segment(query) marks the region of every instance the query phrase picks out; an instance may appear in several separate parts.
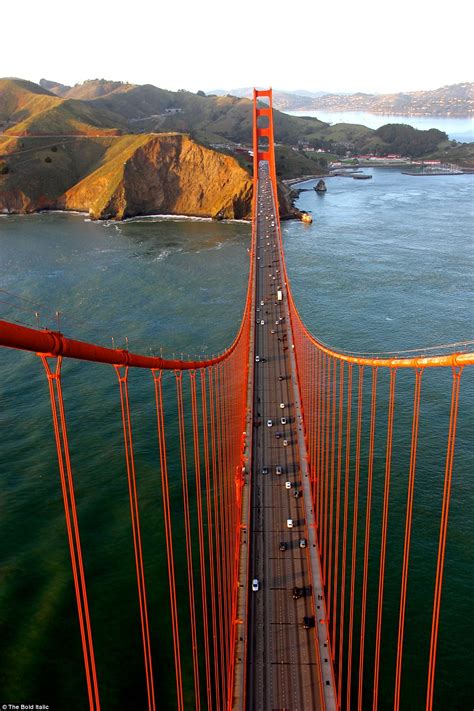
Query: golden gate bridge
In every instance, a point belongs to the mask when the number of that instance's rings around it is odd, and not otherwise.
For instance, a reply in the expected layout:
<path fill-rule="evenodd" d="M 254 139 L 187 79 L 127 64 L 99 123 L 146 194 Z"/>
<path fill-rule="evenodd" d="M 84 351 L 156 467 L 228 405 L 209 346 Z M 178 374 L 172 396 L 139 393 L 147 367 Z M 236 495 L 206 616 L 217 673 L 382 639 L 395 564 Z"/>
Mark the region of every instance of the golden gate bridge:
<path fill-rule="evenodd" d="M 97 668 L 71 456 L 74 441 L 68 433 L 62 369 L 65 358 L 111 365 L 116 371 L 128 488 L 143 655 L 143 668 L 148 710 L 159 708 L 160 671 L 154 667 L 146 579 L 146 557 L 143 552 L 128 375 L 136 368 L 149 370 L 155 399 L 157 465 L 161 479 L 177 710 L 184 710 L 183 655 L 192 655 L 195 709 L 359 709 L 380 706 L 380 677 L 383 666 L 385 597 L 390 530 L 391 481 L 397 467 L 397 427 L 404 428 L 409 455 L 398 601 L 395 664 L 384 672 L 392 679 L 393 709 L 401 708 L 415 479 L 419 458 L 420 415 L 425 380 L 441 369 L 450 374 L 446 393 L 449 403 L 445 441 L 444 485 L 440 503 L 434 590 L 426 593 L 431 605 L 431 632 L 425 655 L 427 710 L 434 706 L 438 638 L 459 403 L 463 369 L 474 364 L 474 353 L 410 354 L 357 354 L 332 350 L 310 333 L 299 316 L 286 269 L 278 209 L 271 91 L 254 91 L 253 109 L 254 199 L 248 290 L 241 325 L 233 344 L 219 356 L 206 360 L 162 359 L 76 340 L 55 331 L 30 328 L 0 320 L 0 346 L 34 352 L 42 361 L 48 386 L 89 705 L 95 711 L 101 708 L 101 682 Z M 177 572 L 173 538 L 176 533 L 176 514 L 171 505 L 167 443 L 174 438 L 179 444 L 186 563 L 187 611 L 177 605 Z M 404 417 L 396 418 L 397 380 L 410 378 L 411 404 L 403 403 Z M 372 500 L 374 477 L 383 479 L 383 508 L 374 524 Z M 369 611 L 374 617 L 373 655 L 366 656 Z M 305 623 L 281 600 L 292 591 Z M 174 379 L 174 397 L 164 401 L 163 378 Z M 182 626 L 191 629 L 191 649 L 183 649 Z M 295 496 L 283 497 L 283 479 Z M 377 578 L 373 596 L 368 573 Z M 263 581 L 257 578 L 256 569 L 265 570 Z"/>

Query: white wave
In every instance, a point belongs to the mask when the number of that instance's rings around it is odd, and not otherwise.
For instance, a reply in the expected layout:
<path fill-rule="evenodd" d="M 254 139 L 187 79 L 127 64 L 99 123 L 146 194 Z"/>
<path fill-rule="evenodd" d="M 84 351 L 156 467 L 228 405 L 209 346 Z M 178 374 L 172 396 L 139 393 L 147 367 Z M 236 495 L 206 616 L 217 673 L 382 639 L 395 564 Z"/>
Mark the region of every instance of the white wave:
<path fill-rule="evenodd" d="M 167 258 L 171 253 L 171 250 L 165 249 L 151 261 L 156 262 L 160 262 Z"/>
<path fill-rule="evenodd" d="M 72 215 L 89 216 L 89 212 L 85 211 L 67 210 L 62 210 L 56 209 L 54 210 L 41 210 L 37 213 L 40 214 L 65 214 Z"/>

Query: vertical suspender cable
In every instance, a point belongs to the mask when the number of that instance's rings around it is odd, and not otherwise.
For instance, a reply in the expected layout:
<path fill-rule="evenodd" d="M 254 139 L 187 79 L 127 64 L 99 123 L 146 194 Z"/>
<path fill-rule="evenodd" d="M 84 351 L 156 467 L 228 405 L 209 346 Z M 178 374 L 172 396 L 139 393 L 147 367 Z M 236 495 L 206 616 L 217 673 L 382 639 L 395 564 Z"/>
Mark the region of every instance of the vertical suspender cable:
<path fill-rule="evenodd" d="M 364 557 L 363 572 L 362 600 L 361 615 L 360 638 L 359 669 L 358 698 L 358 711 L 362 711 L 364 659 L 367 595 L 368 573 L 370 542 L 371 510 L 374 448 L 376 417 L 377 377 L 377 367 L 372 367 L 372 383 L 371 400 L 368 469 L 367 490 L 365 524 Z"/>
<path fill-rule="evenodd" d="M 455 445 L 462 368 L 453 368 L 453 377 L 449 426 L 444 484 L 437 563 L 430 644 L 430 650 L 426 704 L 426 711 L 432 711 L 434 690 L 437 645 L 441 598 L 449 512 Z"/>
<path fill-rule="evenodd" d="M 416 373 L 414 396 L 414 404 L 412 424 L 412 433 L 410 455 L 410 459 L 405 527 L 404 550 L 402 569 L 402 577 L 399 616 L 395 685 L 394 709 L 397 711 L 400 707 L 400 696 L 403 650 L 404 628 L 409 560 L 413 505 L 417 450 L 421 387 L 422 369 L 417 368 Z"/>
<path fill-rule="evenodd" d="M 385 474 L 382 525 L 380 558 L 376 632 L 374 674 L 373 711 L 377 711 L 378 707 L 378 695 L 381 641 L 382 618 L 383 612 L 384 583 L 388 521 L 392 451 L 394 411 L 396 376 L 396 369 L 390 369 L 390 384 L 388 410 Z"/>
<path fill-rule="evenodd" d="M 349 500 L 350 462 L 351 438 L 351 423 L 352 401 L 352 374 L 353 366 L 349 363 L 348 368 L 347 390 L 346 421 L 345 467 L 343 531 L 342 548 L 341 575 L 341 586 L 339 626 L 339 643 L 338 666 L 338 689 L 337 694 L 338 704 L 338 708 L 341 708 L 342 702 L 342 683 L 343 675 L 344 643 L 345 598 L 346 576 L 347 546 L 348 514 Z"/>
<path fill-rule="evenodd" d="M 206 511 L 208 535 L 209 574 L 210 582 L 212 627 L 214 675 L 214 690 L 216 698 L 216 708 L 220 707 L 219 661 L 218 652 L 217 622 L 216 603 L 215 568 L 215 562 L 213 536 L 213 526 L 211 474 L 209 444 L 207 383 L 206 372 L 203 368 L 201 371 L 201 397 L 203 424 L 204 458 L 206 490 Z M 209 630 L 205 630 L 206 634 Z"/>
<path fill-rule="evenodd" d="M 177 711 L 184 711 L 184 704 L 180 650 L 179 629 L 174 562 L 171 514 L 169 490 L 166 443 L 162 384 L 162 371 L 152 370 L 154 382 L 156 411 L 157 415 L 157 432 L 160 461 L 162 493 L 168 573 L 172 630 L 173 640 L 177 703 Z"/>
<path fill-rule="evenodd" d="M 212 694 L 210 660 L 210 655 L 208 635 L 208 614 L 205 552 L 203 522 L 201 476 L 201 459 L 199 433 L 199 426 L 197 402 L 196 387 L 196 371 L 190 371 L 191 398 L 193 429 L 194 461 L 196 488 L 196 497 L 198 524 L 198 535 L 200 562 L 201 590 L 203 618 L 203 631 L 204 641 L 205 663 L 206 685 L 208 709 L 212 709 Z"/>
<path fill-rule="evenodd" d="M 324 525 L 323 548 L 323 576 L 327 594 L 328 586 L 328 541 L 329 517 L 328 513 L 329 503 L 329 483 L 330 447 L 331 404 L 331 358 L 327 355 L 326 386 L 325 425 L 325 446 L 324 469 L 325 486 L 324 509 L 323 517 Z"/>
<path fill-rule="evenodd" d="M 88 603 L 77 512 L 65 414 L 62 392 L 61 375 L 62 356 L 57 357 L 55 373 L 51 371 L 47 358 L 41 354 L 41 359 L 47 376 L 56 446 L 67 533 L 69 546 L 83 653 L 90 711 L 98 711 L 100 707 L 95 659 Z"/>
<path fill-rule="evenodd" d="M 220 508 L 221 504 L 219 494 L 220 490 L 219 475 L 220 465 L 218 447 L 218 417 L 220 406 L 220 400 L 216 380 L 216 365 L 210 370 L 209 377 L 210 393 L 211 427 L 212 473 L 212 479 L 214 524 L 216 555 L 217 605 L 219 640 L 219 672 L 221 700 L 222 708 L 226 706 L 225 675 L 224 624 L 222 606 L 222 587 L 221 564 L 222 557 L 221 540 Z"/>
<path fill-rule="evenodd" d="M 357 427 L 356 438 L 356 451 L 355 472 L 354 495 L 353 525 L 351 567 L 350 599 L 348 641 L 347 690 L 347 711 L 349 711 L 351 702 L 352 660 L 353 627 L 354 621 L 354 608 L 355 586 L 357 554 L 358 505 L 359 501 L 360 465 L 363 398 L 363 384 L 364 366 L 359 366 L 358 391 Z"/>
<path fill-rule="evenodd" d="M 124 369 L 124 374 L 121 373 L 122 366 L 114 366 L 118 378 L 120 394 L 122 421 L 130 507 L 138 591 L 145 669 L 149 711 L 155 711 L 155 697 L 150 637 L 147 607 L 146 589 L 141 538 L 138 502 L 132 432 L 128 391 L 128 365 Z"/>
<path fill-rule="evenodd" d="M 332 638 L 331 649 L 334 663 L 336 651 L 337 612 L 338 583 L 339 569 L 339 545 L 340 523 L 340 505 L 341 483 L 342 459 L 343 412 L 344 396 L 344 362 L 341 360 L 339 374 L 339 406 L 338 415 L 337 476 L 336 490 L 335 537 L 334 570 L 333 605 L 332 632 Z"/>
<path fill-rule="evenodd" d="M 189 504 L 186 441 L 182 379 L 182 370 L 176 370 L 175 373 L 178 415 L 178 421 L 183 497 L 186 549 L 189 604 L 194 681 L 195 699 L 196 709 L 200 709 L 200 692 L 199 665 L 196 620 L 194 585 L 193 560 L 192 551 L 192 537 Z"/>
<path fill-rule="evenodd" d="M 328 556 L 328 586 L 327 603 L 328 617 L 331 625 L 333 612 L 331 607 L 332 597 L 332 581 L 333 571 L 332 567 L 333 551 L 333 526 L 334 504 L 334 489 L 335 467 L 336 419 L 337 383 L 337 360 L 333 358 L 332 401 L 331 441 L 330 481 L 329 490 L 330 490 L 329 513 L 329 532 L 328 541 L 329 545 Z M 328 629 L 328 635 L 330 638 L 330 629 Z"/>

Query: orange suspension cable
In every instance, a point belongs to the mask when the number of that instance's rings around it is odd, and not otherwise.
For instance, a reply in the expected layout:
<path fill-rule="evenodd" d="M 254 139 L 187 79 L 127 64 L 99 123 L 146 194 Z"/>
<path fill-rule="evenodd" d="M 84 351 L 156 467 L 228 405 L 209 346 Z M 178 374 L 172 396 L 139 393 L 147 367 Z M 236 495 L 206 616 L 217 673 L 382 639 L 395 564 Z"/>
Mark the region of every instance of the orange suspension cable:
<path fill-rule="evenodd" d="M 332 572 L 333 534 L 334 493 L 335 461 L 336 416 L 337 380 L 337 360 L 333 359 L 332 398 L 332 411 L 331 434 L 331 451 L 330 474 L 330 479 L 329 528 L 328 575 L 327 614 L 330 624 L 332 624 L 331 596 L 332 588 Z M 328 629 L 328 634 L 330 637 L 330 632 Z"/>
<path fill-rule="evenodd" d="M 75 591 L 84 662 L 90 711 L 99 711 L 100 707 L 93 641 L 92 636 L 82 553 L 71 463 L 61 381 L 61 374 L 62 356 L 57 356 L 55 372 L 51 371 L 47 358 L 42 355 L 41 359 L 47 376 L 58 461 L 68 540 Z"/>
<path fill-rule="evenodd" d="M 403 649 L 404 627 L 409 559 L 414 491 L 419 421 L 419 411 L 420 405 L 422 369 L 416 369 L 416 375 L 414 397 L 414 405 L 412 425 L 412 431 L 408 485 L 405 531 L 400 604 L 397 650 L 394 708 L 397 711 L 400 707 L 400 695 Z"/>
<path fill-rule="evenodd" d="M 176 391 L 177 396 L 178 420 L 183 498 L 187 564 L 190 619 L 194 681 L 195 701 L 196 709 L 200 709 L 200 694 L 199 665 L 196 620 L 194 585 L 193 560 L 192 551 L 192 537 L 189 504 L 189 499 L 187 465 L 186 440 L 184 416 L 183 394 L 182 381 L 182 371 L 175 371 Z"/>
<path fill-rule="evenodd" d="M 364 558 L 363 571 L 362 603 L 361 614 L 360 639 L 359 668 L 358 701 L 358 711 L 362 711 L 363 685 L 365 633 L 366 621 L 367 592 L 370 538 L 371 512 L 374 447 L 376 416 L 377 378 L 377 367 L 372 367 L 372 381 L 369 442 L 367 491 L 365 523 Z"/>
<path fill-rule="evenodd" d="M 206 509 L 208 533 L 209 569 L 211 600 L 212 629 L 213 649 L 214 675 L 214 687 L 216 699 L 216 708 L 220 707 L 219 661 L 218 652 L 216 601 L 215 578 L 214 546 L 213 539 L 213 522 L 211 488 L 211 475 L 209 442 L 208 415 L 207 383 L 205 370 L 201 370 L 201 397 L 203 424 L 204 458 L 205 470 L 206 494 Z"/>
<path fill-rule="evenodd" d="M 325 426 L 326 433 L 325 436 L 325 449 L 324 468 L 325 484 L 324 521 L 324 580 L 327 595 L 329 583 L 328 563 L 329 535 L 329 509 L 330 487 L 330 480 L 329 476 L 330 470 L 330 446 L 331 424 L 331 400 L 332 386 L 331 371 L 332 361 L 330 357 L 327 357 L 326 383 Z"/>
<path fill-rule="evenodd" d="M 354 495 L 353 529 L 352 542 L 351 572 L 350 595 L 349 623 L 348 638 L 348 656 L 347 679 L 347 711 L 350 709 L 351 697 L 352 663 L 352 651 L 354 612 L 355 583 L 356 571 L 357 537 L 358 517 L 359 486 L 360 482 L 360 463 L 362 420 L 363 398 L 363 384 L 364 366 L 359 366 L 358 393 L 357 427 L 356 436 L 356 451 L 355 472 Z"/>
<path fill-rule="evenodd" d="M 396 376 L 397 370 L 393 368 L 390 372 L 390 380 L 386 452 L 384 494 L 382 528 L 379 573 L 379 580 L 377 610 L 376 637 L 375 650 L 374 675 L 373 711 L 377 711 L 378 707 L 378 695 L 381 637 L 383 606 L 387 532 L 388 526 L 388 520 L 392 450 L 394 411 Z"/>
<path fill-rule="evenodd" d="M 334 567 L 335 571 L 333 597 L 332 642 L 331 647 L 334 663 L 336 648 L 337 609 L 338 582 L 339 564 L 339 543 L 340 521 L 340 503 L 341 483 L 342 459 L 343 412 L 344 394 L 344 370 L 345 364 L 341 361 L 339 372 L 339 401 L 338 424 L 338 443 L 336 496 L 336 512 L 335 535 L 335 554 Z"/>
<path fill-rule="evenodd" d="M 349 498 L 350 460 L 351 438 L 352 385 L 352 364 L 348 364 L 346 419 L 345 469 L 344 498 L 343 534 L 342 547 L 341 578 L 340 614 L 339 627 L 339 644 L 338 667 L 338 689 L 337 693 L 338 705 L 341 709 L 342 701 L 343 655 L 344 645 L 345 594 L 347 549 L 348 516 Z"/>
<path fill-rule="evenodd" d="M 139 514 L 132 432 L 128 391 L 128 365 L 124 370 L 124 375 L 120 374 L 122 366 L 114 366 L 118 378 L 120 395 L 125 454 L 131 516 L 132 530 L 136 570 L 144 657 L 148 704 L 149 711 L 155 711 L 155 697 L 150 637 L 147 607 L 146 589 L 142 549 Z"/>
<path fill-rule="evenodd" d="M 196 371 L 190 371 L 191 398 L 193 429 L 194 460 L 196 489 L 196 497 L 198 524 L 198 534 L 200 561 L 201 587 L 202 601 L 205 662 L 206 686 L 208 704 L 208 708 L 212 709 L 212 691 L 211 680 L 210 657 L 208 634 L 208 618 L 207 595 L 205 551 L 202 506 L 201 471 L 198 415 L 196 389 Z"/>
<path fill-rule="evenodd" d="M 211 415 L 211 440 L 212 450 L 213 504 L 216 559 L 217 603 L 219 642 L 219 674 L 221 689 L 221 698 L 222 708 L 225 708 L 226 702 L 225 679 L 224 642 L 224 627 L 222 603 L 222 587 L 221 564 L 222 559 L 221 538 L 221 529 L 219 512 L 220 510 L 220 504 L 218 496 L 220 489 L 219 479 L 220 461 L 220 450 L 218 453 L 218 431 L 219 409 L 220 407 L 218 390 L 215 375 L 216 368 L 212 368 L 209 375 Z"/>
<path fill-rule="evenodd" d="M 318 478 L 320 482 L 320 548 L 321 562 L 323 567 L 322 572 L 322 579 L 324 587 L 326 583 L 324 571 L 324 545 L 325 523 L 324 511 L 325 497 L 325 482 L 324 471 L 325 443 L 326 421 L 326 366 L 327 356 L 323 354 L 322 361 L 321 399 L 321 408 L 320 412 L 321 430 L 320 452 L 319 463 L 319 473 Z"/>
<path fill-rule="evenodd" d="M 318 393 L 317 416 L 317 435 L 316 458 L 317 497 L 318 515 L 318 540 L 320 557 L 322 553 L 321 547 L 322 539 L 321 535 L 322 519 L 322 479 L 321 456 L 321 452 L 322 448 L 321 443 L 323 412 L 322 404 L 323 400 L 323 354 L 318 351 L 319 356 L 318 379 Z"/>
<path fill-rule="evenodd" d="M 438 632 L 443 579 L 445 553 L 451 492 L 455 445 L 462 368 L 453 368 L 453 375 L 450 414 L 448 438 L 445 471 L 439 542 L 434 596 L 428 674 L 428 678 L 426 702 L 426 711 L 432 711 L 435 679 L 435 674 Z"/>
<path fill-rule="evenodd" d="M 184 704 L 180 650 L 179 629 L 173 549 L 172 527 L 168 475 L 164 414 L 162 384 L 162 370 L 152 372 L 154 381 L 156 412 L 157 416 L 157 432 L 159 449 L 163 505 L 167 559 L 169 587 L 174 656 L 177 700 L 177 711 L 184 711 Z"/>

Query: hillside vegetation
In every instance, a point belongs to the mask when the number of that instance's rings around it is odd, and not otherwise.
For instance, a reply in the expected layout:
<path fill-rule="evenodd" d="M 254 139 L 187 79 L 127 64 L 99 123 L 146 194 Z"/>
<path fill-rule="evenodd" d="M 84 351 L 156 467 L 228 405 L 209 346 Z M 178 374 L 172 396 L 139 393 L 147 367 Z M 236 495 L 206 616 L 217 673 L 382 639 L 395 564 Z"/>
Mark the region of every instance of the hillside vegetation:
<path fill-rule="evenodd" d="M 167 211 L 182 214 L 243 217 L 249 214 L 248 189 L 252 165 L 250 157 L 241 147 L 251 148 L 252 124 L 252 105 L 250 99 L 231 96 L 206 96 L 203 92 L 169 91 L 149 85 L 139 86 L 97 79 L 72 88 L 43 80 L 43 86 L 18 79 L 0 79 L 0 211 L 22 212 L 55 207 L 89 210 L 93 216 L 118 216 Z M 339 124 L 332 126 L 310 117 L 295 117 L 274 111 L 277 170 L 280 179 L 325 173 L 329 157 L 371 151 L 379 155 L 396 152 L 417 157 L 440 157 L 474 168 L 473 144 L 455 144 L 438 130 L 421 131 L 402 125 L 388 125 L 375 130 L 352 124 Z M 287 199 L 282 196 L 282 215 L 292 211 Z M 90 98 L 67 98 L 72 93 Z"/>

